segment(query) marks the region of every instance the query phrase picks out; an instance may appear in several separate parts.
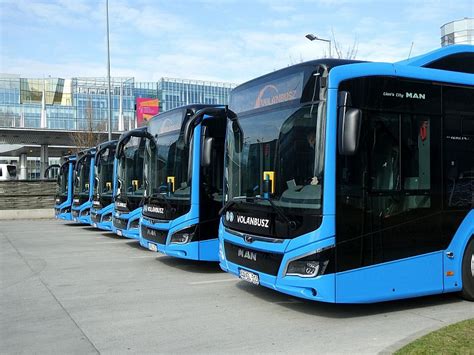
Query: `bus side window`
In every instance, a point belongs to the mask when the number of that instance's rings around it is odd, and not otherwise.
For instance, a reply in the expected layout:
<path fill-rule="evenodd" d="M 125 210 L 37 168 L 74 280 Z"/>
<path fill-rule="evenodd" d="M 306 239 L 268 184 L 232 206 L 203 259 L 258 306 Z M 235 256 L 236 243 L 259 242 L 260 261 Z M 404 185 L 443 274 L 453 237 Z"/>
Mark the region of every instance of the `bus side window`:
<path fill-rule="evenodd" d="M 371 151 L 372 160 L 371 163 L 370 175 L 372 183 L 372 190 L 380 190 L 384 191 L 391 190 L 399 190 L 399 184 L 400 175 L 399 166 L 400 153 L 399 144 L 399 119 L 398 115 L 387 114 L 372 117 L 373 127 L 372 131 L 373 137 Z"/>
<path fill-rule="evenodd" d="M 403 190 L 417 193 L 417 192 L 430 190 L 431 186 L 431 126 L 430 118 L 426 116 L 402 115 L 402 137 L 401 141 L 402 149 L 402 164 Z M 409 196 L 405 197 L 403 209 L 405 210 L 419 208 L 429 208 L 431 204 L 430 195 Z"/>

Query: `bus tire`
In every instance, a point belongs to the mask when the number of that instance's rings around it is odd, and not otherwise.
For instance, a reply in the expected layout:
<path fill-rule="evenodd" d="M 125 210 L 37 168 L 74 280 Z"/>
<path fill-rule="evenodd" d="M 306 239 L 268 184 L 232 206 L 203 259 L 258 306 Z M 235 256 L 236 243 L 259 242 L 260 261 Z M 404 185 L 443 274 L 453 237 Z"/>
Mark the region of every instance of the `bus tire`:
<path fill-rule="evenodd" d="M 461 296 L 465 299 L 470 301 L 474 301 L 474 239 L 470 238 L 472 239 L 469 241 L 465 250 L 462 262 L 462 281 L 463 287 L 461 292 Z"/>

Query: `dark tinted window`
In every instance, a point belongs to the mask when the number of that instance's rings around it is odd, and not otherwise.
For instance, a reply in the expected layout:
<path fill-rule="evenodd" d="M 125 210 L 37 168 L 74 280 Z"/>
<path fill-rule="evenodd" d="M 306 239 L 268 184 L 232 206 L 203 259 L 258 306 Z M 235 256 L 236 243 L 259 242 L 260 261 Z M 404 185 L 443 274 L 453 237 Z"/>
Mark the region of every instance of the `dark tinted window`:
<path fill-rule="evenodd" d="M 455 54 L 443 58 L 428 64 L 424 67 L 435 69 L 437 69 L 474 74 L 474 53 L 458 53 L 460 54 Z"/>

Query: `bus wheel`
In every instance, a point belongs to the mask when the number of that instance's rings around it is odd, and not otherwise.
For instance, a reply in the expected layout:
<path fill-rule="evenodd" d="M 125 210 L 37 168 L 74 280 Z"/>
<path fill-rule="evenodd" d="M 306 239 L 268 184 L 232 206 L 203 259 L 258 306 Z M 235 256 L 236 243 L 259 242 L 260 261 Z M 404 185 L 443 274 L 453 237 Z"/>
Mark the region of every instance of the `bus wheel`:
<path fill-rule="evenodd" d="M 465 251 L 463 258 L 462 265 L 462 278 L 463 288 L 461 292 L 462 297 L 470 301 L 474 301 L 474 239 L 471 239 L 468 244 Z"/>

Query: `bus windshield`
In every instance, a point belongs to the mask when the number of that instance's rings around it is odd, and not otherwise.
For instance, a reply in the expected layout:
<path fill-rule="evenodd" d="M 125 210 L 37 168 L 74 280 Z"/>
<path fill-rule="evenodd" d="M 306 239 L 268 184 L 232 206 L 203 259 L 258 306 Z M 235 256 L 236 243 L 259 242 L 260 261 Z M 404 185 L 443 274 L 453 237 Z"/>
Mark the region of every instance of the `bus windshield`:
<path fill-rule="evenodd" d="M 96 184 L 95 185 L 95 194 L 96 194 L 102 197 L 112 197 L 113 187 L 113 174 L 114 164 L 115 146 L 109 147 L 101 151 L 98 155 L 94 173 L 95 173 Z"/>
<path fill-rule="evenodd" d="M 68 182 L 69 166 L 69 162 L 65 162 L 65 163 L 61 165 L 57 181 L 58 186 L 57 187 L 57 191 L 58 195 L 63 196 L 67 196 L 68 190 Z"/>
<path fill-rule="evenodd" d="M 87 153 L 87 156 L 77 162 L 76 171 L 75 169 L 76 175 L 75 179 L 74 190 L 75 194 L 84 195 L 88 195 L 89 193 L 90 166 L 91 160 L 91 155 Z"/>
<path fill-rule="evenodd" d="M 117 174 L 119 186 L 118 185 L 117 195 L 122 195 L 129 197 L 142 197 L 144 192 L 143 173 L 143 166 L 145 142 L 145 138 L 135 137 L 131 137 L 129 141 L 125 145 L 118 160 L 118 165 Z"/>
<path fill-rule="evenodd" d="M 256 110 L 251 113 L 242 115 L 228 124 L 225 168 L 227 201 L 244 199 L 260 205 L 276 206 L 290 214 L 316 214 L 321 208 L 323 160 L 324 149 L 322 139 L 321 126 L 324 122 L 323 115 L 325 106 L 325 102 L 315 103 L 306 106 L 296 105 L 289 105 L 275 109 Z"/>
<path fill-rule="evenodd" d="M 149 140 L 147 141 L 145 157 L 145 170 L 147 185 L 147 196 L 152 197 L 162 194 L 171 203 L 189 204 L 191 195 L 191 186 L 189 170 L 189 153 L 189 145 L 185 145 L 183 137 L 181 133 L 181 125 L 183 118 L 184 112 L 180 110 L 171 114 L 161 116 L 150 123 L 149 129 L 155 137 L 155 141 Z"/>

